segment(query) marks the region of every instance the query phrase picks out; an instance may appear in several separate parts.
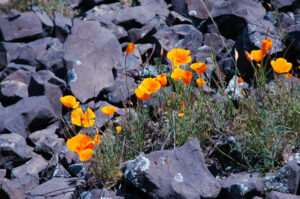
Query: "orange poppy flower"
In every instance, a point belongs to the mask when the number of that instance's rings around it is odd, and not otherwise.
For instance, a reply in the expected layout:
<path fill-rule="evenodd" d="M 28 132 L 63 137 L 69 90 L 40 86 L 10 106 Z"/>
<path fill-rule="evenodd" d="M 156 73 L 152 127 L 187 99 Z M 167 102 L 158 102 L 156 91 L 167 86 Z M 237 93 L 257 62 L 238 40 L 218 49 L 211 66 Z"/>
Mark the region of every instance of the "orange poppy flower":
<path fill-rule="evenodd" d="M 181 66 L 181 65 L 186 63 L 190 63 L 192 60 L 191 56 L 189 56 L 190 52 L 190 50 L 186 50 L 178 48 L 177 49 L 173 49 L 168 52 L 167 54 L 167 58 L 172 62 L 175 67 L 177 67 Z"/>
<path fill-rule="evenodd" d="M 244 81 L 240 76 L 238 79 L 238 83 L 240 83 L 244 82 Z"/>
<path fill-rule="evenodd" d="M 199 87 L 203 86 L 206 82 L 203 78 L 198 78 L 196 81 L 196 82 Z"/>
<path fill-rule="evenodd" d="M 96 120 L 92 119 L 96 117 L 94 112 L 89 108 L 87 108 L 87 110 L 84 114 L 81 108 L 78 108 L 74 110 L 71 115 L 71 119 L 72 123 L 78 126 L 88 127 L 92 127 L 94 124 L 95 121 Z"/>
<path fill-rule="evenodd" d="M 116 111 L 116 108 L 112 106 L 105 106 L 101 108 L 101 111 L 107 116 L 111 115 L 112 114 Z"/>
<path fill-rule="evenodd" d="M 157 81 L 153 78 L 146 78 L 146 80 L 145 78 L 141 84 L 140 84 L 138 88 L 145 93 L 149 95 L 156 92 L 161 88 L 161 86 L 160 82 Z"/>
<path fill-rule="evenodd" d="M 291 70 L 292 66 L 292 63 L 288 63 L 286 59 L 282 58 L 277 58 L 276 61 L 272 60 L 271 63 L 271 65 L 273 69 L 276 73 L 287 73 Z"/>
<path fill-rule="evenodd" d="M 185 116 L 184 113 L 180 113 L 179 115 L 178 113 L 178 117 L 183 118 Z"/>
<path fill-rule="evenodd" d="M 151 95 L 149 94 L 147 94 L 140 89 L 138 88 L 136 88 L 135 91 L 136 97 L 141 100 L 150 99 L 151 97 Z"/>
<path fill-rule="evenodd" d="M 268 51 L 272 49 L 272 40 L 268 38 L 267 40 L 263 40 L 262 43 L 262 51 L 264 57 L 266 55 Z"/>
<path fill-rule="evenodd" d="M 116 130 L 119 134 L 121 132 L 122 128 L 121 126 L 116 126 Z"/>
<path fill-rule="evenodd" d="M 79 158 L 81 161 L 85 161 L 89 160 L 92 156 L 93 152 L 94 144 L 93 140 L 87 135 L 83 134 L 79 134 L 67 140 L 66 144 L 67 148 L 77 154 L 79 154 Z"/>
<path fill-rule="evenodd" d="M 184 70 L 180 68 L 176 68 L 172 71 L 171 76 L 171 78 L 175 80 L 176 81 L 178 81 L 180 78 L 181 80 L 184 73 Z"/>
<path fill-rule="evenodd" d="M 260 62 L 262 60 L 263 54 L 262 50 L 252 50 L 251 52 L 251 56 L 253 59 L 254 60 L 257 62 Z"/>
<path fill-rule="evenodd" d="M 292 74 L 290 73 L 288 73 L 284 76 L 288 79 L 292 77 Z"/>
<path fill-rule="evenodd" d="M 159 82 L 161 85 L 161 87 L 165 87 L 167 84 L 167 78 L 166 74 L 163 73 L 155 77 L 155 80 Z"/>
<path fill-rule="evenodd" d="M 181 102 L 181 111 L 184 111 L 185 110 L 185 106 L 184 102 Z"/>
<path fill-rule="evenodd" d="M 251 62 L 253 61 L 253 58 L 248 51 L 245 51 L 245 55 L 247 60 Z"/>
<path fill-rule="evenodd" d="M 185 84 L 189 84 L 191 82 L 192 78 L 192 72 L 186 70 L 186 72 L 185 70 L 182 76 L 182 79 Z"/>
<path fill-rule="evenodd" d="M 205 63 L 194 63 L 189 66 L 199 74 L 201 74 L 206 71 L 206 69 L 210 67 L 209 64 L 207 67 Z"/>
<path fill-rule="evenodd" d="M 94 138 L 95 145 L 96 144 L 100 144 L 101 142 L 100 138 L 100 134 L 98 133 L 97 133 Z"/>
<path fill-rule="evenodd" d="M 69 108 L 77 108 L 79 106 L 79 102 L 77 102 L 75 97 L 71 95 L 67 95 L 63 97 L 60 97 L 60 100 L 63 105 Z"/>
<path fill-rule="evenodd" d="M 132 53 L 135 49 L 136 48 L 134 44 L 135 43 L 129 43 L 126 49 L 126 54 L 128 55 Z"/>

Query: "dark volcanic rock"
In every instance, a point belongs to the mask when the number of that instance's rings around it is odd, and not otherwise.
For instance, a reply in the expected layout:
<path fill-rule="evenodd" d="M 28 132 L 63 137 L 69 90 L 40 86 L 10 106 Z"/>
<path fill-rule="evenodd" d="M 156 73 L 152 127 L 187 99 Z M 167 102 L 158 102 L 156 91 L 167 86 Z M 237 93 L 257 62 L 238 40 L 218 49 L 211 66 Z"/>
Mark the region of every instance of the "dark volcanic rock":
<path fill-rule="evenodd" d="M 62 43 L 66 40 L 65 39 L 70 32 L 71 31 L 72 23 L 71 18 L 64 16 L 61 14 L 57 12 L 55 12 L 53 13 L 54 25 L 55 25 L 54 32 L 54 36 L 59 39 Z"/>
<path fill-rule="evenodd" d="M 55 121 L 55 114 L 51 106 L 47 97 L 45 96 L 39 96 L 35 97 L 31 97 L 27 98 L 21 100 L 15 104 L 5 108 L 0 109 L 0 118 L 4 118 L 0 120 L 0 133 L 16 133 L 26 138 L 30 132 L 42 129 L 46 127 L 50 124 Z"/>
<path fill-rule="evenodd" d="M 220 195 L 221 198 L 239 199 L 243 197 L 250 198 L 256 195 L 262 195 L 264 190 L 264 186 L 262 182 L 262 180 L 259 173 L 245 173 L 247 172 L 243 173 L 234 174 L 225 179 L 226 180 L 221 180 L 220 183 L 222 187 Z"/>
<path fill-rule="evenodd" d="M 117 196 L 115 192 L 106 190 L 107 189 L 92 189 L 94 190 L 84 192 L 80 195 L 79 199 L 97 199 L 101 198 L 118 199 L 122 199 L 125 197 Z"/>
<path fill-rule="evenodd" d="M 100 25 L 96 22 L 75 20 L 72 30 L 72 34 L 67 37 L 64 47 L 64 58 L 67 63 L 69 69 L 68 74 L 70 89 L 77 99 L 83 102 L 98 95 L 101 90 L 113 82 L 114 78 L 113 73 L 113 68 L 119 65 L 121 57 L 121 47 L 115 36 L 106 29 L 100 27 Z"/>
<path fill-rule="evenodd" d="M 296 194 L 299 187 L 300 177 L 300 167 L 297 162 L 296 160 L 290 162 L 285 166 L 274 173 L 269 174 L 265 176 L 264 181 L 264 182 L 266 189 L 269 189 L 277 191 L 284 193 L 287 193 Z"/>
<path fill-rule="evenodd" d="M 37 15 L 33 12 L 26 12 L 12 18 L 0 18 L 0 31 L 2 35 L 4 41 L 12 41 L 24 39 L 31 39 L 36 38 L 40 36 L 44 33 L 41 22 Z"/>
<path fill-rule="evenodd" d="M 220 184 L 216 181 L 207 168 L 204 162 L 204 157 L 203 155 L 197 139 L 194 139 L 181 147 L 171 150 L 157 151 L 144 155 L 140 155 L 137 159 L 124 163 L 121 168 L 125 182 L 130 184 L 142 191 L 148 194 L 152 198 L 203 198 L 213 198 L 217 197 L 220 191 Z"/>
<path fill-rule="evenodd" d="M 32 148 L 27 145 L 25 139 L 21 136 L 17 134 L 13 133 L 11 134 L 1 134 L 0 137 L 0 168 L 11 169 L 14 167 L 21 165 L 27 161 L 32 157 Z"/>
<path fill-rule="evenodd" d="M 33 199 L 48 198 L 54 198 L 52 197 L 58 198 L 69 199 L 75 197 L 76 195 L 77 190 L 82 186 L 82 181 L 78 178 L 52 178 L 52 179 L 34 188 L 30 193 L 29 198 Z"/>
<path fill-rule="evenodd" d="M 16 178 L 12 180 L 7 181 L 1 184 L 0 188 L 1 198 L 4 197 L 4 199 L 8 198 L 9 199 L 21 199 L 26 198 L 31 191 L 34 187 L 38 186 L 39 182 L 39 180 L 38 176 L 29 175 L 29 174 L 20 178 Z"/>

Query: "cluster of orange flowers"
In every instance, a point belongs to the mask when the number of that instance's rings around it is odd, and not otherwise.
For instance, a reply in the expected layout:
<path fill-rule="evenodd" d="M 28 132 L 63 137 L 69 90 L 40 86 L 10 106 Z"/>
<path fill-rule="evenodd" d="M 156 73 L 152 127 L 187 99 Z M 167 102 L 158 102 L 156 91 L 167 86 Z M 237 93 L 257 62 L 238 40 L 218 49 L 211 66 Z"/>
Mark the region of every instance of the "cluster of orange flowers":
<path fill-rule="evenodd" d="M 248 61 L 252 62 L 253 60 L 257 62 L 261 62 L 262 60 L 272 48 L 272 40 L 268 38 L 268 39 L 262 41 L 262 45 L 261 49 L 257 50 L 252 50 L 250 54 L 248 51 L 245 51 L 245 55 Z M 290 71 L 292 67 L 292 63 L 288 63 L 286 59 L 282 58 L 278 58 L 274 61 L 275 60 L 271 60 L 271 65 L 273 69 L 276 73 L 287 73 L 285 77 L 289 78 L 293 75 L 288 72 Z M 258 66 L 260 67 L 259 63 Z"/>
<path fill-rule="evenodd" d="M 79 154 L 79 159 L 82 161 L 86 161 L 90 159 L 92 157 L 93 153 L 94 145 L 100 143 L 100 135 L 98 132 L 95 136 L 93 141 L 90 136 L 81 133 L 67 140 L 67 147 L 72 151 L 77 154 Z M 95 121 L 95 114 L 89 107 L 84 114 L 82 108 L 78 107 L 80 103 L 78 101 L 77 102 L 75 97 L 71 95 L 66 95 L 68 96 L 61 97 L 60 100 L 64 106 L 74 109 L 71 114 L 71 120 L 74 125 L 86 127 L 91 127 L 94 125 Z M 111 106 L 105 106 L 101 108 L 101 110 L 105 115 L 109 116 L 113 114 L 116 110 L 116 108 Z M 122 128 L 121 126 L 117 126 L 116 129 L 117 132 L 120 133 Z"/>

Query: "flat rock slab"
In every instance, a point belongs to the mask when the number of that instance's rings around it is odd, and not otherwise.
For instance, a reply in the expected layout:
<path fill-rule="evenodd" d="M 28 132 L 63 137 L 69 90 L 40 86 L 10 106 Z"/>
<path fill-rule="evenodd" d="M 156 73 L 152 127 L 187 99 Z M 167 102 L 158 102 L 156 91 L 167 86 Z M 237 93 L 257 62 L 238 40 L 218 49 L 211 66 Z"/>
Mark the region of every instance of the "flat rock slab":
<path fill-rule="evenodd" d="M 181 147 L 170 150 L 157 151 L 145 155 L 141 155 L 136 159 L 123 164 L 121 167 L 125 181 L 146 193 L 152 198 L 172 198 L 183 199 L 216 198 L 220 191 L 220 185 L 212 175 L 207 168 L 204 161 L 204 157 L 201 150 L 198 139 L 193 139 Z"/>
<path fill-rule="evenodd" d="M 80 102 L 85 102 L 89 99 L 98 95 L 101 90 L 114 82 L 113 69 L 117 67 L 121 59 L 122 54 L 120 45 L 116 37 L 111 32 L 104 28 L 100 27 L 99 23 L 90 21 L 75 20 L 70 34 L 67 38 L 64 44 L 64 58 L 67 64 L 68 69 L 68 78 L 71 91 Z"/>

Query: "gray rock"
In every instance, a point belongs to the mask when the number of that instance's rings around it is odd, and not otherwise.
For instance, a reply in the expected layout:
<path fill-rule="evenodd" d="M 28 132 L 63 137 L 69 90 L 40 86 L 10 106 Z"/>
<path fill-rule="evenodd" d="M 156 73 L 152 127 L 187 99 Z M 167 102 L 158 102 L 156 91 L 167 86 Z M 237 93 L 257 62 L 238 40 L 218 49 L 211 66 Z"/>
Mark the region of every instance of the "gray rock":
<path fill-rule="evenodd" d="M 39 175 L 39 172 L 43 170 L 47 166 L 47 162 L 42 156 L 38 155 L 33 155 L 32 159 L 28 161 L 24 164 L 20 166 L 16 167 L 12 169 L 11 177 L 14 178 L 19 178 L 23 177 L 28 174 L 30 175 L 37 176 Z"/>
<path fill-rule="evenodd" d="M 64 144 L 65 142 L 63 138 L 58 138 L 58 136 L 56 133 L 56 132 L 59 128 L 59 127 L 56 123 L 50 126 L 45 129 L 34 132 L 31 134 L 29 136 L 30 141 L 35 145 L 35 151 L 43 153 L 48 155 L 51 156 L 58 152 Z"/>
<path fill-rule="evenodd" d="M 62 43 L 65 41 L 66 36 L 70 33 L 72 25 L 72 21 L 70 17 L 64 16 L 61 14 L 57 12 L 54 12 L 53 15 L 53 19 L 55 27 L 54 28 L 54 36 L 59 39 Z"/>
<path fill-rule="evenodd" d="M 11 133 L 13 134 L 0 134 L 0 167 L 3 168 L 7 169 L 11 169 L 18 166 L 23 164 L 27 161 L 32 157 L 32 148 L 30 147 L 26 144 L 26 140 L 21 136 L 15 133 Z"/>
<path fill-rule="evenodd" d="M 187 4 L 186 0 L 172 0 L 172 4 L 174 11 L 185 17 L 188 17 L 188 13 Z"/>
<path fill-rule="evenodd" d="M 0 30 L 4 41 L 11 41 L 22 40 L 26 39 L 26 40 L 40 37 L 44 32 L 43 27 L 42 29 L 42 24 L 38 16 L 33 12 L 24 12 L 26 13 L 21 13 L 20 15 L 13 18 L 0 18 Z"/>
<path fill-rule="evenodd" d="M 105 101 L 100 101 L 96 103 L 95 106 L 96 123 L 99 128 L 100 128 L 108 122 L 108 120 L 113 118 L 113 114 L 109 116 L 104 115 L 102 111 L 99 109 L 105 106 L 112 106 L 112 105 Z"/>
<path fill-rule="evenodd" d="M 262 180 L 259 173 L 249 173 L 246 172 L 242 173 L 234 174 L 225 179 L 220 181 L 220 183 L 222 187 L 220 195 L 220 197 L 234 199 L 239 199 L 244 197 L 249 198 L 250 198 L 256 195 L 262 195 L 264 190 L 264 186 L 262 182 Z"/>
<path fill-rule="evenodd" d="M 4 198 L 15 199 L 17 199 L 26 198 L 33 188 L 34 188 L 39 185 L 39 180 L 38 176 L 34 176 L 28 174 L 20 178 L 16 178 L 5 182 L 0 186 L 1 198 L 4 194 Z"/>
<path fill-rule="evenodd" d="M 283 8 L 292 6 L 295 1 L 296 4 L 296 0 L 271 0 L 271 4 L 275 7 L 279 9 L 282 9 Z"/>
<path fill-rule="evenodd" d="M 142 6 L 147 6 L 152 8 L 156 14 L 161 16 L 166 17 L 169 15 L 169 12 L 167 3 L 163 0 L 157 0 L 153 1 L 145 0 L 138 0 L 137 2 Z"/>
<path fill-rule="evenodd" d="M 294 195 L 290 194 L 282 193 L 276 191 L 272 191 L 267 195 L 266 199 L 300 199 L 300 196 L 298 195 Z"/>
<path fill-rule="evenodd" d="M 192 20 L 183 16 L 178 13 L 174 11 L 171 11 L 168 16 L 166 20 L 166 22 L 169 26 L 177 24 L 192 24 Z"/>
<path fill-rule="evenodd" d="M 125 182 L 134 186 L 147 194 L 152 198 L 190 198 L 188 199 L 197 198 L 213 198 L 217 197 L 220 191 L 220 184 L 216 181 L 207 168 L 205 164 L 203 155 L 197 139 L 193 139 L 181 147 L 171 150 L 157 151 L 145 155 L 141 154 L 137 159 L 126 162 L 121 167 L 121 169 Z"/>
<path fill-rule="evenodd" d="M 94 189 L 90 191 L 86 191 L 81 194 L 79 198 L 80 199 L 97 199 L 101 198 L 118 199 L 122 199 L 125 197 L 117 196 L 115 192 L 106 190 L 107 189 Z"/>
<path fill-rule="evenodd" d="M 22 99 L 28 97 L 28 85 L 22 82 L 13 80 L 5 80 L 0 83 L 0 101 L 1 101 L 3 105 L 7 106 L 13 104 Z"/>
<path fill-rule="evenodd" d="M 55 121 L 56 117 L 54 112 L 47 97 L 45 96 L 39 96 L 35 97 L 24 98 L 16 103 L 16 104 L 0 109 L 0 118 L 4 118 L 0 120 L 0 133 L 16 133 L 26 138 L 29 134 L 29 133 L 46 127 Z"/>
<path fill-rule="evenodd" d="M 55 197 L 56 198 L 70 199 L 76 196 L 76 191 L 82 186 L 83 182 L 83 181 L 77 178 L 52 178 L 52 179 L 36 187 L 31 191 L 29 196 L 27 196 L 31 199 L 36 199 L 51 198 Z"/>
<path fill-rule="evenodd" d="M 243 89 L 247 89 L 248 88 L 248 84 L 246 82 L 238 83 L 238 78 L 240 78 L 236 76 L 232 76 L 234 77 L 230 80 L 228 85 L 225 91 L 228 95 L 231 98 L 235 100 L 242 99 L 244 98 Z"/>
<path fill-rule="evenodd" d="M 299 184 L 300 180 L 300 166 L 298 165 L 296 160 L 290 162 L 285 166 L 274 173 L 267 174 L 264 179 L 264 182 L 266 189 L 272 190 L 284 193 L 289 193 L 294 194 L 298 193 Z"/>
<path fill-rule="evenodd" d="M 201 2 L 196 0 L 189 0 L 191 1 L 186 1 L 187 3 L 188 14 L 191 18 L 192 17 L 202 20 L 210 18 L 207 12 L 207 11 Z M 211 12 L 213 8 L 219 4 L 221 4 L 225 1 L 223 0 L 203 0 L 203 2 L 208 10 L 210 12 Z"/>
<path fill-rule="evenodd" d="M 96 22 L 75 20 L 72 30 L 72 34 L 67 37 L 64 47 L 64 58 L 69 68 L 68 75 L 70 88 L 75 97 L 82 102 L 84 102 L 98 95 L 101 90 L 113 82 L 114 78 L 112 69 L 118 66 L 121 56 L 121 47 L 115 36 L 106 29 L 100 27 L 100 25 Z"/>
<path fill-rule="evenodd" d="M 54 28 L 54 24 L 53 22 L 47 14 L 48 13 L 46 13 L 40 9 L 34 11 L 36 15 L 37 15 L 40 20 L 42 24 L 42 26 L 46 34 L 51 35 Z"/>
<path fill-rule="evenodd" d="M 0 179 L 5 178 L 7 171 L 6 169 L 0 169 Z"/>
<path fill-rule="evenodd" d="M 1 70 L 7 66 L 11 61 L 16 59 L 18 56 L 18 49 L 22 48 L 25 45 L 21 43 L 20 43 L 0 42 L 0 70 Z"/>

